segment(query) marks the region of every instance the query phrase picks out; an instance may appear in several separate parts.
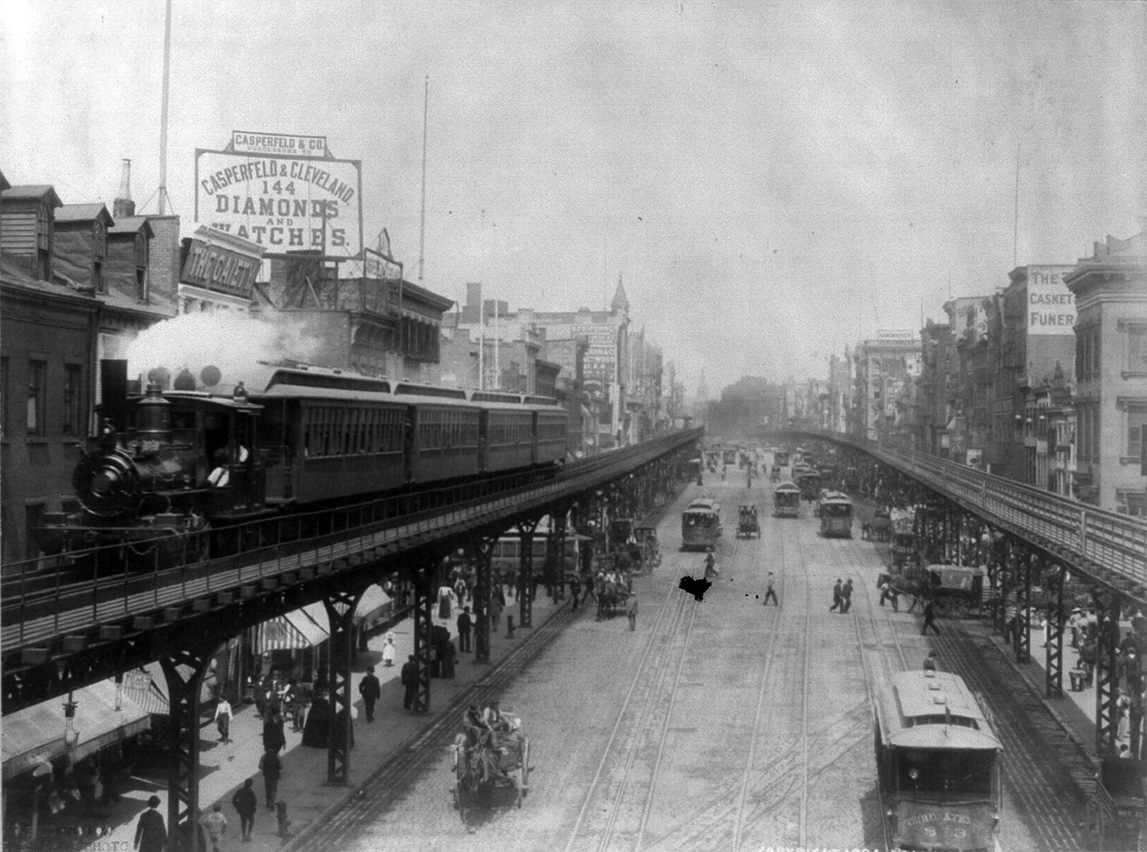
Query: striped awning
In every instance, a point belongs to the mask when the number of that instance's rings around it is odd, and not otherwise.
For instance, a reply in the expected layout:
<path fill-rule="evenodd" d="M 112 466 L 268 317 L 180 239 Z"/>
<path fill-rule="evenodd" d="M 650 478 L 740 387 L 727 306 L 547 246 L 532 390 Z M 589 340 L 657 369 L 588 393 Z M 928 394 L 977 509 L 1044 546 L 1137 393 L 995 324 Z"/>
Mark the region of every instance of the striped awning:
<path fill-rule="evenodd" d="M 77 762 L 118 741 L 126 739 L 150 728 L 151 715 L 124 694 L 116 710 L 116 686 L 114 680 L 107 680 L 73 691 L 73 700 L 76 704 L 74 728 L 78 735 L 77 743 L 69 750 L 64 743 L 65 721 L 64 696 L 4 716 L 0 742 L 3 758 L 3 779 L 7 781 L 44 763 L 69 754 Z"/>
<path fill-rule="evenodd" d="M 265 653 L 275 650 L 298 650 L 316 646 L 329 639 L 328 620 L 324 605 L 319 601 L 265 622 L 257 626 L 255 638 L 255 653 Z"/>
<path fill-rule="evenodd" d="M 124 673 L 124 694 L 149 713 L 159 715 L 169 714 L 169 700 L 165 677 L 159 662 L 154 662 Z"/>
<path fill-rule="evenodd" d="M 378 585 L 371 585 L 365 591 L 355 611 L 354 622 L 358 626 L 372 627 L 379 622 L 390 616 L 393 610 L 393 604 L 391 596 Z"/>

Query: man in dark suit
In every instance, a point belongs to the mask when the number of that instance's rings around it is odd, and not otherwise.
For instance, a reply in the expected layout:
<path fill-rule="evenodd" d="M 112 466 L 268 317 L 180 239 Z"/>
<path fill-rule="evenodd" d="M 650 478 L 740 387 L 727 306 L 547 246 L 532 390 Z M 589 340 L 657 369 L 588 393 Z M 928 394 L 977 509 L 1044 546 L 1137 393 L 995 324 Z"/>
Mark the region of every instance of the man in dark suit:
<path fill-rule="evenodd" d="M 359 691 L 363 698 L 366 718 L 367 723 L 373 722 L 374 710 L 375 705 L 381 695 L 381 688 L 379 679 L 375 676 L 373 667 L 368 667 L 366 674 L 360 684 Z"/>
<path fill-rule="evenodd" d="M 157 809 L 161 802 L 158 796 L 152 795 L 148 800 L 148 809 L 142 813 L 138 821 L 134 844 L 134 848 L 140 852 L 164 852 L 167 846 L 168 837 L 164 821 Z"/>
<path fill-rule="evenodd" d="M 469 652 L 471 649 L 471 633 L 473 625 L 473 621 L 469 611 L 469 607 L 464 607 L 462 613 L 458 616 L 457 625 L 459 636 L 459 648 L 460 652 Z"/>
<path fill-rule="evenodd" d="M 407 663 L 403 665 L 400 676 L 404 689 L 404 709 L 413 712 L 417 694 L 418 678 L 417 666 L 414 655 L 409 655 Z"/>

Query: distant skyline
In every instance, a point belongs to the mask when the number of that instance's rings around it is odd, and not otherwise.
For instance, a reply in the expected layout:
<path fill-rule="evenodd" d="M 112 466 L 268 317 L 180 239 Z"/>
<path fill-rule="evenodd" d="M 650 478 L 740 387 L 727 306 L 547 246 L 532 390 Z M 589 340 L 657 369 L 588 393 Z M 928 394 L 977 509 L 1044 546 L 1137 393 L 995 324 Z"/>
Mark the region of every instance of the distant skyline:
<path fill-rule="evenodd" d="M 1073 264 L 1109 233 L 1122 239 L 1147 227 L 1147 2 L 750 2 L 484 3 L 341 0 L 315 4 L 244 0 L 173 0 L 168 193 L 186 236 L 193 231 L 195 148 L 222 149 L 233 129 L 326 136 L 336 158 L 362 160 L 364 240 L 370 246 L 384 227 L 411 281 L 418 271 L 424 80 L 430 80 L 424 287 L 462 302 L 467 282 L 482 281 L 485 296 L 540 310 L 602 309 L 623 274 L 634 324 L 661 348 L 693 395 L 703 368 L 711 396 L 744 374 L 776 379 L 827 375 L 826 358 L 885 328 L 917 328 L 951 296 L 983 295 L 1006 285 L 1012 264 Z M 132 159 L 132 193 L 145 212 L 155 212 L 158 183 L 164 3 L 0 0 L 0 67 L 6 83 L 0 109 L 0 169 L 13 184 L 52 183 L 65 203 L 111 202 L 119 185 L 121 157 Z M 1012 246 L 1017 163 L 1019 167 L 1018 245 Z"/>

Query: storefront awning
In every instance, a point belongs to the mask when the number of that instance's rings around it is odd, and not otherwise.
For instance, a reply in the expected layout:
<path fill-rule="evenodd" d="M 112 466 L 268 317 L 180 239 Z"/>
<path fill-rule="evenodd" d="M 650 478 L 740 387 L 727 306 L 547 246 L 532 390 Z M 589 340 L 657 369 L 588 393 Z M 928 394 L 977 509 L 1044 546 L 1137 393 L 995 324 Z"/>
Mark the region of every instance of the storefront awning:
<path fill-rule="evenodd" d="M 256 653 L 265 653 L 275 650 L 297 650 L 316 646 L 329 639 L 328 620 L 324 605 L 319 602 L 285 614 L 260 624 L 256 630 L 255 649 Z"/>
<path fill-rule="evenodd" d="M 65 722 L 64 697 L 60 697 L 5 716 L 0 741 L 2 748 L 4 782 L 40 765 L 70 753 L 73 760 L 81 760 L 116 742 L 136 735 L 150 728 L 151 718 L 149 713 L 124 694 L 120 702 L 120 709 L 116 710 L 116 688 L 114 680 L 107 680 L 75 691 L 72 698 L 76 705 L 74 728 L 78 734 L 78 742 L 69 751 L 64 742 Z"/>
<path fill-rule="evenodd" d="M 149 713 L 159 715 L 167 715 L 169 711 L 169 701 L 165 677 L 159 662 L 153 662 L 143 667 L 124 673 L 124 694 Z"/>
<path fill-rule="evenodd" d="M 370 628 L 390 615 L 393 610 L 392 598 L 379 585 L 370 585 L 365 591 L 355 611 L 354 621 L 356 625 L 363 626 Z"/>

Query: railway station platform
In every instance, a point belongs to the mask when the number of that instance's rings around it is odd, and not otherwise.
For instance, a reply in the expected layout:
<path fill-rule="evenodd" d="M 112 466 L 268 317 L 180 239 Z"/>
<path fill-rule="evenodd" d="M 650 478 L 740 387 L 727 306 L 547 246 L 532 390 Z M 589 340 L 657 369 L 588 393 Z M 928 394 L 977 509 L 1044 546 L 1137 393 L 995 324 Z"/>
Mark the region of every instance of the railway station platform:
<path fill-rule="evenodd" d="M 228 822 L 223 848 L 227 850 L 274 850 L 284 848 L 316 848 L 303 836 L 301 846 L 290 842 L 353 796 L 359 785 L 395 755 L 414 748 L 425 731 L 455 711 L 460 723 L 462 711 L 454 703 L 476 686 L 521 643 L 558 612 L 569 607 L 569 600 L 555 604 L 540 585 L 533 606 L 534 628 L 524 630 L 517 626 L 517 596 L 509 597 L 497 631 L 491 635 L 489 664 L 475 664 L 472 653 L 459 653 L 454 679 L 433 678 L 431 689 L 431 712 L 419 716 L 404 711 L 400 668 L 414 648 L 411 617 L 392 626 L 397 650 L 394 667 L 384 667 L 381 654 L 385 633 L 370 638 L 367 651 L 357 653 L 353 669 L 352 691 L 358 716 L 354 723 L 354 747 L 351 753 L 351 785 L 327 786 L 327 750 L 302 746 L 302 732 L 293 732 L 289 720 L 285 726 L 287 749 L 282 753 L 283 775 L 278 788 L 278 800 L 286 803 L 290 837 L 281 838 L 276 813 L 266 808 L 263 778 L 257 767 L 262 752 L 262 722 L 253 703 L 236 707 L 230 730 L 231 743 L 219 743 L 214 725 L 201 729 L 200 800 L 201 818 L 210 813 L 215 802 L 221 803 Z M 150 795 L 157 794 L 164 800 L 159 811 L 166 816 L 167 798 L 165 778 L 133 776 L 126 788 L 118 791 L 123 798 L 86 821 L 111 828 L 95 845 L 77 838 L 54 838 L 51 848 L 76 849 L 131 850 L 137 821 Z M 240 820 L 230 800 L 247 778 L 253 778 L 259 805 L 250 844 L 241 842 Z M 358 687 L 367 666 L 373 666 L 381 682 L 382 696 L 375 708 L 373 723 L 367 723 Z M 447 626 L 456 642 L 456 609 L 449 620 L 438 620 L 436 607 L 433 623 Z M 507 613 L 515 618 L 515 638 L 507 637 Z M 49 848 L 46 837 L 34 848 Z M 502 710 L 513 715 L 514 707 L 505 704 Z"/>

